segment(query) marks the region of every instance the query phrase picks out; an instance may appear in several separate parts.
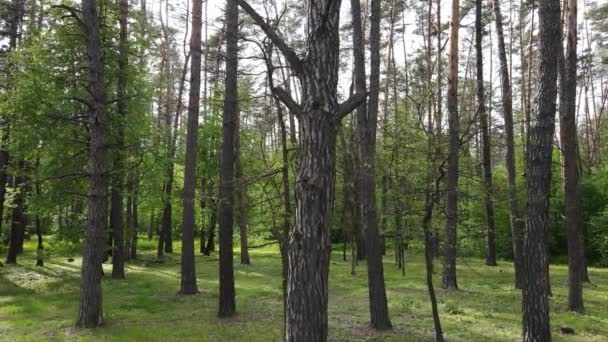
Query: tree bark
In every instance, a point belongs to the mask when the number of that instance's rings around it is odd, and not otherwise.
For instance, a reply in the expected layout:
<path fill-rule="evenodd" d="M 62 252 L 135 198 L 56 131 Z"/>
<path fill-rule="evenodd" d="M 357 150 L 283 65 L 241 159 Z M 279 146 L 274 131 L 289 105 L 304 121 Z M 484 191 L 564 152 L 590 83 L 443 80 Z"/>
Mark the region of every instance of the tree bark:
<path fill-rule="evenodd" d="M 80 290 L 80 300 L 78 313 L 77 326 L 89 328 L 96 327 L 103 322 L 101 277 L 103 272 L 102 265 L 105 241 L 104 230 L 107 220 L 107 168 L 106 164 L 107 126 L 107 117 L 105 111 L 104 73 L 102 61 L 102 53 L 99 30 L 100 26 L 96 0 L 82 0 L 83 26 L 85 35 L 88 65 L 88 88 L 90 96 L 89 128 L 90 136 L 90 160 L 91 166 L 87 226 L 85 232 Z"/>
<path fill-rule="evenodd" d="M 459 146 L 460 148 L 458 102 L 457 96 L 458 86 L 458 79 L 459 27 L 460 15 L 459 0 L 452 0 L 452 15 L 450 23 L 450 35 L 448 67 L 448 79 L 447 100 L 449 128 L 449 149 L 447 171 L 446 224 L 444 254 L 444 266 L 442 283 L 442 287 L 448 289 L 457 289 L 456 263 L 457 247 L 457 208 L 459 165 Z"/>
<path fill-rule="evenodd" d="M 502 17 L 500 9 L 500 2 L 497 0 L 493 0 L 493 4 L 498 44 L 499 53 L 503 115 L 505 124 L 506 154 L 506 165 L 508 178 L 510 213 L 510 218 L 515 276 L 515 288 L 522 288 L 523 257 L 522 250 L 523 246 L 524 228 L 524 220 L 518 204 L 517 196 L 515 156 L 514 130 L 513 125 L 512 96 L 511 86 L 505 48 Z"/>
<path fill-rule="evenodd" d="M 219 308 L 218 317 L 232 317 L 236 312 L 233 260 L 233 236 L 234 172 L 234 149 L 239 107 L 239 99 L 237 78 L 238 60 L 238 38 L 239 28 L 238 17 L 239 13 L 237 0 L 227 0 L 226 13 L 226 61 L 225 94 L 223 112 L 223 138 L 220 174 L 219 222 L 220 260 L 219 265 L 220 281 Z"/>
<path fill-rule="evenodd" d="M 139 225 L 138 192 L 138 185 L 135 181 L 134 186 L 132 204 L 132 213 L 133 217 L 132 222 L 132 237 L 130 253 L 130 259 L 137 259 L 138 232 Z"/>
<path fill-rule="evenodd" d="M 186 152 L 184 175 L 183 204 L 182 244 L 181 265 L 181 277 L 180 294 L 185 295 L 195 294 L 198 292 L 196 274 L 194 244 L 195 210 L 196 166 L 200 98 L 201 78 L 201 42 L 202 20 L 202 0 L 192 0 L 192 30 L 190 40 L 191 72 L 187 123 Z"/>
<path fill-rule="evenodd" d="M 14 207 L 12 211 L 11 224 L 11 228 L 9 240 L 9 246 L 6 258 L 6 264 L 17 264 L 17 255 L 21 253 L 23 248 L 23 239 L 27 218 L 24 211 L 26 200 L 26 181 L 24 166 L 25 168 L 25 163 L 23 160 L 19 160 L 17 167 L 17 174 L 14 180 L 15 181 L 14 186 L 18 191 L 14 199 Z"/>
<path fill-rule="evenodd" d="M 128 22 L 128 0 L 119 0 L 119 18 L 120 30 L 119 47 L 118 66 L 119 70 L 117 92 L 118 99 L 117 104 L 116 130 L 117 134 L 115 143 L 116 147 L 113 153 L 114 154 L 111 199 L 110 226 L 114 241 L 114 247 L 112 257 L 112 278 L 117 279 L 125 278 L 124 261 L 125 257 L 123 215 L 124 208 L 123 203 L 124 175 L 125 171 L 124 143 L 125 139 L 124 134 L 124 126 L 127 114 L 128 54 L 127 38 Z"/>
<path fill-rule="evenodd" d="M 361 197 L 361 204 L 366 248 L 368 272 L 368 283 L 371 325 L 376 329 L 383 330 L 391 328 L 391 323 L 389 318 L 386 294 L 380 242 L 377 224 L 377 216 L 375 198 L 375 161 L 376 131 L 379 101 L 380 81 L 380 31 L 381 9 L 379 0 L 372 0 L 371 4 L 370 49 L 371 53 L 370 60 L 370 97 L 365 111 L 365 104 L 358 105 L 357 116 L 359 143 L 359 174 Z M 351 5 L 353 14 L 353 33 L 355 56 L 355 82 L 357 93 L 365 93 L 365 78 L 362 29 L 355 31 L 355 26 L 361 28 L 359 0 L 354 0 Z"/>
<path fill-rule="evenodd" d="M 581 222 L 579 200 L 579 180 L 577 146 L 576 107 L 577 61 L 577 2 L 573 0 L 567 0 L 567 44 L 565 56 L 560 62 L 560 133 L 563 161 L 565 205 L 565 219 L 568 241 L 568 283 L 569 287 L 568 302 L 568 307 L 570 311 L 584 312 L 583 297 L 583 271 L 585 267 L 584 252 L 584 245 Z"/>
<path fill-rule="evenodd" d="M 547 255 L 547 245 L 549 221 L 549 207 L 551 179 L 552 147 L 554 133 L 557 89 L 556 85 L 557 77 L 558 52 L 562 51 L 560 20 L 560 0 L 539 0 L 539 74 L 538 95 L 536 101 L 537 110 L 531 123 L 527 154 L 527 191 L 528 199 L 526 229 L 524 245 L 523 318 L 523 341 L 551 341 L 548 297 L 549 293 L 549 281 Z"/>
<path fill-rule="evenodd" d="M 483 73 L 483 56 L 482 52 L 483 48 L 482 43 L 483 34 L 482 19 L 482 0 L 476 0 L 476 5 L 475 34 L 476 40 L 475 44 L 476 52 L 478 112 L 482 139 L 482 155 L 484 190 L 484 199 L 486 222 L 486 256 L 485 263 L 489 266 L 496 266 L 496 248 L 495 233 L 494 214 L 493 193 L 490 136 L 489 127 L 490 124 L 485 104 L 485 97 Z"/>
<path fill-rule="evenodd" d="M 240 133 L 240 113 L 237 113 L 238 117 L 236 121 L 235 144 L 234 142 L 235 154 L 235 161 L 234 165 L 235 171 L 235 178 L 239 183 L 238 189 L 235 190 L 235 205 L 237 209 L 237 219 L 239 228 L 240 246 L 240 264 L 250 264 L 250 260 L 248 248 L 248 218 L 247 195 L 247 184 L 244 177 L 241 160 Z"/>
<path fill-rule="evenodd" d="M 297 114 L 299 121 L 298 169 L 295 182 L 296 205 L 294 229 L 291 234 L 288 254 L 289 264 L 287 330 L 285 336 L 286 341 L 327 341 L 328 274 L 329 270 L 330 242 L 329 225 L 331 220 L 335 166 L 336 126 L 343 117 L 356 108 L 365 94 L 356 94 L 342 104 L 338 105 L 337 92 L 339 57 L 339 20 L 340 0 L 309 1 L 308 5 L 307 42 L 306 59 L 302 60 L 278 35 L 266 21 L 243 0 L 235 0 L 255 21 L 283 54 L 302 83 L 302 105 L 297 104 L 287 93 L 276 88 L 272 91 L 280 95 L 281 101 Z"/>

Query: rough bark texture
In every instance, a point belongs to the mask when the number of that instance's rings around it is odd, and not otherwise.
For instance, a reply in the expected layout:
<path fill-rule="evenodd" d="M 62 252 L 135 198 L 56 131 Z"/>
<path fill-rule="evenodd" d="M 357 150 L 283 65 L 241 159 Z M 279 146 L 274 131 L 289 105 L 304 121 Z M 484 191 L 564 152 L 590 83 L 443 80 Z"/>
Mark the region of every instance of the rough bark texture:
<path fill-rule="evenodd" d="M 449 118 L 449 146 L 447 172 L 446 224 L 444 254 L 444 266 L 442 283 L 442 287 L 448 289 L 457 289 L 456 265 L 457 245 L 457 210 L 459 159 L 459 122 L 457 93 L 458 89 L 458 67 L 459 25 L 460 15 L 459 0 L 452 0 L 452 13 L 450 23 L 450 33 L 448 68 L 447 106 Z"/>
<path fill-rule="evenodd" d="M 196 160 L 200 98 L 201 76 L 201 41 L 202 19 L 202 0 L 192 0 L 192 31 L 190 39 L 191 71 L 187 124 L 186 151 L 184 174 L 182 242 L 181 269 L 181 279 L 180 294 L 186 295 L 198 293 L 196 277 L 194 246 L 195 213 L 194 209 L 195 201 L 196 175 Z"/>
<path fill-rule="evenodd" d="M 549 206 L 551 178 L 552 148 L 555 124 L 557 86 L 556 88 L 557 74 L 558 52 L 562 52 L 560 20 L 560 0 L 539 0 L 539 73 L 538 94 L 536 100 L 536 109 L 531 125 L 527 153 L 527 162 L 528 204 L 526 214 L 526 229 L 523 248 L 524 254 L 523 309 L 523 341 L 551 341 L 548 294 L 549 295 L 547 252 L 547 246 L 549 219 Z"/>
<path fill-rule="evenodd" d="M 476 39 L 475 43 L 476 53 L 477 81 L 477 89 L 478 111 L 482 141 L 482 157 L 483 171 L 484 193 L 484 200 L 486 219 L 486 255 L 485 264 L 491 266 L 496 266 L 496 250 L 493 197 L 491 153 L 489 124 L 490 124 L 485 104 L 485 93 L 484 89 L 482 43 L 483 34 L 482 19 L 482 0 L 476 0 L 476 6 L 475 35 Z"/>
<path fill-rule="evenodd" d="M 113 234 L 114 246 L 112 257 L 112 278 L 119 279 L 124 278 L 125 274 L 124 264 L 125 256 L 123 216 L 123 197 L 125 165 L 124 146 L 124 124 L 127 114 L 127 99 L 128 59 L 127 33 L 128 25 L 128 0 L 119 0 L 119 17 L 120 31 L 118 65 L 119 70 L 118 79 L 117 94 L 118 98 L 117 107 L 117 115 L 115 120 L 116 130 L 113 166 L 112 188 L 111 195 L 110 228 Z"/>
<path fill-rule="evenodd" d="M 238 5 L 237 0 L 227 0 L 226 15 L 226 64 L 225 95 L 223 111 L 223 136 L 221 166 L 220 170 L 221 175 L 219 206 L 219 240 L 220 244 L 219 259 L 219 271 L 220 277 L 219 282 L 220 292 L 218 317 L 229 317 L 235 314 L 235 293 L 233 259 L 233 227 L 234 215 L 233 211 L 234 193 L 234 147 L 239 105 L 239 99 L 237 79 L 238 57 Z"/>
<path fill-rule="evenodd" d="M 512 101 L 512 93 L 506 54 L 504 38 L 502 17 L 500 9 L 500 1 L 494 0 L 493 5 L 495 20 L 498 43 L 500 67 L 501 88 L 503 113 L 505 127 L 506 151 L 506 165 L 508 178 L 510 213 L 510 219 L 512 238 L 512 243 L 515 273 L 515 288 L 522 288 L 522 267 L 523 257 L 522 253 L 524 230 L 524 220 L 518 204 L 517 197 L 515 158 L 515 150 L 513 120 Z"/>
<path fill-rule="evenodd" d="M 103 322 L 101 277 L 102 277 L 102 262 L 104 254 L 105 237 L 104 230 L 107 220 L 107 184 L 106 149 L 107 141 L 106 132 L 108 123 L 105 111 L 105 101 L 103 68 L 99 29 L 99 19 L 96 0 L 82 0 L 82 8 L 88 63 L 88 84 L 91 108 L 89 114 L 90 150 L 90 160 L 91 166 L 87 225 L 85 231 L 80 289 L 80 300 L 78 314 L 77 325 L 83 327 L 95 327 Z"/>
<path fill-rule="evenodd" d="M 339 60 L 339 18 L 340 0 L 309 1 L 307 5 L 308 19 L 306 37 L 307 57 L 303 61 L 277 34 L 268 23 L 243 0 L 237 0 L 239 4 L 255 21 L 283 54 L 301 81 L 302 105 L 297 104 L 289 95 L 277 88 L 272 89 L 299 118 L 299 132 L 298 169 L 295 182 L 295 224 L 289 241 L 288 256 L 289 261 L 287 327 L 285 337 L 286 341 L 327 341 L 328 274 L 329 270 L 330 242 L 329 225 L 331 220 L 335 164 L 336 126 L 340 119 L 357 107 L 364 95 L 360 94 L 339 106 L 337 99 L 337 91 Z"/>
<path fill-rule="evenodd" d="M 577 145 L 576 108 L 577 62 L 577 0 L 568 0 L 567 35 L 567 45 L 565 57 L 560 66 L 560 134 L 563 160 L 564 176 L 565 211 L 565 221 L 568 239 L 568 261 L 569 269 L 568 283 L 569 287 L 568 306 L 571 311 L 584 312 L 583 297 L 583 271 L 585 267 L 584 252 L 584 241 L 583 241 L 579 202 L 579 179 Z"/>
<path fill-rule="evenodd" d="M 375 198 L 375 158 L 376 132 L 379 102 L 380 74 L 380 23 L 381 9 L 379 0 L 372 0 L 371 4 L 370 35 L 371 66 L 370 75 L 370 93 L 367 111 L 364 104 L 360 104 L 357 114 L 359 145 L 359 177 L 360 183 L 362 216 L 365 236 L 368 272 L 368 284 L 371 326 L 382 331 L 391 328 L 391 323 L 389 318 L 386 294 L 383 269 L 380 241 L 377 224 L 377 216 Z M 355 0 L 351 2 L 353 21 L 353 36 L 355 51 L 355 73 L 357 93 L 365 93 L 364 48 L 361 25 L 359 0 Z"/>

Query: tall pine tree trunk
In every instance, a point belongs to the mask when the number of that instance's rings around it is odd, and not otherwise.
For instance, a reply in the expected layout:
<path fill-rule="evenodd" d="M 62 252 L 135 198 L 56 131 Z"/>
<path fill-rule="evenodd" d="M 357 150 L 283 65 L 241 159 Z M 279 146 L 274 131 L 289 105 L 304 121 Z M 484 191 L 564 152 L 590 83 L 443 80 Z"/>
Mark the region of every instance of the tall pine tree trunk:
<path fill-rule="evenodd" d="M 124 128 L 127 115 L 127 92 L 128 70 L 128 48 L 127 44 L 128 14 L 128 0 L 119 0 L 119 17 L 120 31 L 118 64 L 119 70 L 117 92 L 118 99 L 117 106 L 117 117 L 115 118 L 116 132 L 117 132 L 115 144 L 113 167 L 110 220 L 110 228 L 113 234 L 114 246 L 112 257 L 112 278 L 119 279 L 124 278 L 125 274 L 124 266 L 125 254 L 124 237 L 123 214 L 123 197 L 125 166 L 124 145 Z"/>
<path fill-rule="evenodd" d="M 476 52 L 478 112 L 482 139 L 482 156 L 483 170 L 484 192 L 484 199 L 486 222 L 486 257 L 485 264 L 491 266 L 496 266 L 496 250 L 493 197 L 492 172 L 491 157 L 490 134 L 488 112 L 486 111 L 483 72 L 483 57 L 482 52 L 483 48 L 482 43 L 483 34 L 482 19 L 482 0 L 476 0 L 476 7 L 475 34 L 476 40 L 475 44 Z"/>
<path fill-rule="evenodd" d="M 250 264 L 250 260 L 248 248 L 248 218 L 247 195 L 247 183 L 243 173 L 241 158 L 240 133 L 240 111 L 236 120 L 235 144 L 234 142 L 235 153 L 235 161 L 234 165 L 235 171 L 235 179 L 238 183 L 238 187 L 235 191 L 235 204 L 237 211 L 237 222 L 239 227 L 240 247 L 240 264 Z"/>
<path fill-rule="evenodd" d="M 450 34 L 448 68 L 448 79 L 447 100 L 449 128 L 449 146 L 447 172 L 447 187 L 446 210 L 447 217 L 446 224 L 444 254 L 444 265 L 442 287 L 448 289 L 457 289 L 456 263 L 457 249 L 457 220 L 458 195 L 459 159 L 459 149 L 460 143 L 459 130 L 458 99 L 457 100 L 458 85 L 459 21 L 460 14 L 459 0 L 452 0 L 452 13 L 450 23 Z"/>
<path fill-rule="evenodd" d="M 539 0 L 539 7 L 539 80 L 535 111 L 531 123 L 527 153 L 527 162 L 528 204 L 526 212 L 526 229 L 523 247 L 524 255 L 523 304 L 523 338 L 525 342 L 540 341 L 551 341 L 551 334 L 549 312 L 549 286 L 547 246 L 549 222 L 549 203 L 551 191 L 551 169 L 556 110 L 558 53 L 562 52 L 560 20 L 560 0 Z"/>
<path fill-rule="evenodd" d="M 104 232 L 107 219 L 107 162 L 106 157 L 108 120 L 105 111 L 104 75 L 102 61 L 102 52 L 100 38 L 100 27 L 97 0 L 82 0 L 83 26 L 85 35 L 88 64 L 88 88 L 90 96 L 89 128 L 90 140 L 90 161 L 91 167 L 87 225 L 85 231 L 85 238 L 83 250 L 82 269 L 80 285 L 80 300 L 78 314 L 77 325 L 83 327 L 95 327 L 103 322 L 101 277 L 102 277 L 102 262 L 104 254 L 105 238 Z"/>
<path fill-rule="evenodd" d="M 562 150 L 564 174 L 565 218 L 568 240 L 568 283 L 569 287 L 568 304 L 569 310 L 577 312 L 584 312 L 583 297 L 583 271 L 585 267 L 584 252 L 584 245 L 580 213 L 579 198 L 579 181 L 577 143 L 576 108 L 577 62 L 577 0 L 567 0 L 567 7 L 567 45 L 565 57 L 560 63 L 560 134 Z"/>
<path fill-rule="evenodd" d="M 238 22 L 238 5 L 237 0 L 227 0 L 226 15 L 226 63 L 225 94 L 223 112 L 223 137 L 220 176 L 219 221 L 220 259 L 219 265 L 220 281 L 219 310 L 217 314 L 221 317 L 229 317 L 234 315 L 236 310 L 233 259 L 234 185 L 234 148 L 239 106 L 239 99 L 237 79 L 238 59 L 238 35 L 239 31 Z"/>
<path fill-rule="evenodd" d="M 180 294 L 194 294 L 198 292 L 196 277 L 194 250 L 194 241 L 195 213 L 194 209 L 195 201 L 196 175 L 196 158 L 197 148 L 201 77 L 201 41 L 202 19 L 202 0 L 192 0 L 192 31 L 190 39 L 191 71 L 187 124 L 186 151 L 184 174 L 182 239 L 181 272 L 181 279 Z"/>
<path fill-rule="evenodd" d="M 365 236 L 368 272 L 368 284 L 371 324 L 375 329 L 383 330 L 391 328 L 391 323 L 389 318 L 386 294 L 380 241 L 377 224 L 377 216 L 375 198 L 375 159 L 376 131 L 379 102 L 380 80 L 380 31 L 381 9 L 379 0 L 372 0 L 371 5 L 370 48 L 371 53 L 370 60 L 371 67 L 370 74 L 370 93 L 367 111 L 364 104 L 360 105 L 357 114 L 359 145 L 359 169 L 362 213 Z M 363 53 L 364 48 L 362 34 L 357 37 L 353 34 L 355 41 L 355 50 L 361 50 L 355 56 L 356 80 L 357 93 L 365 93 L 365 79 L 360 76 L 365 76 Z M 360 8 L 357 14 L 353 9 L 353 21 L 360 17 Z"/>
<path fill-rule="evenodd" d="M 516 178 L 514 130 L 512 104 L 512 93 L 506 54 L 504 38 L 502 17 L 500 9 L 500 1 L 494 0 L 493 5 L 495 20 L 498 43 L 500 67 L 500 71 L 503 114 L 505 127 L 506 151 L 506 164 L 508 180 L 510 212 L 510 218 L 515 275 L 515 288 L 522 288 L 523 266 L 523 252 L 524 220 L 518 204 L 517 195 Z"/>

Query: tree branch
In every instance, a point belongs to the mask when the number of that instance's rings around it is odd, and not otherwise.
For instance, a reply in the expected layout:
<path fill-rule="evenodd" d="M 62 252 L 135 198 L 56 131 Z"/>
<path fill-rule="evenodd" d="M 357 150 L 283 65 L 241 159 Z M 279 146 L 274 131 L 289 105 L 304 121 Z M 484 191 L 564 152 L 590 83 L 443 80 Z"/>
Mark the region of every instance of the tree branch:
<path fill-rule="evenodd" d="M 366 93 L 357 93 L 352 95 L 345 101 L 339 105 L 338 113 L 336 113 L 335 120 L 338 121 L 350 113 L 354 110 L 360 105 L 365 102 L 367 95 Z"/>
<path fill-rule="evenodd" d="M 237 2 L 242 9 L 249 14 L 249 15 L 254 21 L 265 33 L 275 46 L 276 45 L 283 54 L 291 66 L 296 72 L 297 74 L 301 74 L 303 70 L 302 61 L 297 55 L 275 31 L 248 3 L 244 0 L 237 0 Z"/>
<path fill-rule="evenodd" d="M 291 112 L 297 115 L 299 115 L 302 111 L 302 107 L 293 99 L 289 93 L 282 88 L 280 87 L 273 87 L 272 90 L 273 95 L 278 99 L 284 104 L 286 105 Z"/>

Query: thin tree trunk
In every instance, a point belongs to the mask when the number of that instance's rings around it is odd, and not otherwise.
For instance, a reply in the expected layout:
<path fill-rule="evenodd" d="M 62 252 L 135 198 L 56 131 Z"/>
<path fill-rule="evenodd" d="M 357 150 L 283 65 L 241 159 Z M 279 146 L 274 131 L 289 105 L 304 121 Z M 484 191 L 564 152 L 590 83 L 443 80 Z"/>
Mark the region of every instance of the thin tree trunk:
<path fill-rule="evenodd" d="M 506 50 L 504 40 L 502 16 L 500 9 L 500 1 L 494 0 L 493 5 L 498 43 L 500 66 L 501 84 L 503 115 L 505 123 L 506 155 L 506 162 L 509 190 L 510 216 L 515 276 L 515 288 L 522 288 L 523 257 L 522 250 L 523 246 L 524 228 L 524 220 L 518 204 L 517 197 L 515 157 L 515 148 L 513 122 L 512 97 L 511 86 L 506 56 Z"/>
<path fill-rule="evenodd" d="M 127 115 L 127 93 L 128 71 L 128 48 L 127 44 L 128 26 L 128 0 L 119 0 L 119 16 L 120 32 L 118 65 L 119 71 L 117 91 L 118 100 L 117 105 L 117 115 L 115 121 L 117 134 L 116 136 L 113 165 L 112 189 L 111 194 L 110 226 L 113 236 L 113 241 L 114 247 L 112 257 L 112 278 L 117 279 L 121 279 L 125 277 L 124 261 L 125 257 L 123 217 L 123 198 L 125 159 L 123 151 L 124 149 L 124 126 Z"/>
<path fill-rule="evenodd" d="M 364 104 L 360 105 L 357 114 L 359 145 L 359 166 L 361 193 L 361 202 L 366 248 L 368 272 L 368 283 L 371 326 L 379 330 L 391 329 L 391 324 L 388 312 L 380 241 L 376 219 L 375 186 L 375 161 L 376 131 L 378 112 L 380 84 L 380 31 L 381 9 L 379 0 L 372 0 L 371 4 L 370 49 L 371 53 L 370 60 L 371 67 L 370 74 L 370 95 L 366 112 Z M 355 53 L 355 72 L 357 93 L 365 93 L 365 76 L 363 53 L 363 40 L 362 33 L 357 37 L 353 33 L 355 50 L 362 53 Z M 360 8 L 356 13 L 353 9 L 353 28 L 356 26 L 360 27 Z"/>
<path fill-rule="evenodd" d="M 134 187 L 132 205 L 132 215 L 133 215 L 131 232 L 132 230 L 132 236 L 130 254 L 130 259 L 137 259 L 138 232 L 139 226 L 138 190 L 138 185 L 135 181 Z"/>
<path fill-rule="evenodd" d="M 201 41 L 202 19 L 202 0 L 192 0 L 192 30 L 190 39 L 191 71 L 187 124 L 186 151 L 184 174 L 182 242 L 180 294 L 187 295 L 198 293 L 195 264 L 194 239 L 195 214 L 194 209 L 196 181 L 196 162 L 200 97 L 201 69 Z"/>
<path fill-rule="evenodd" d="M 103 323 L 102 296 L 101 282 L 105 240 L 104 232 L 107 220 L 107 168 L 106 164 L 107 128 L 108 122 L 105 110 L 104 76 L 102 60 L 102 53 L 99 30 L 100 26 L 96 0 L 82 0 L 83 25 L 86 42 L 88 65 L 88 88 L 90 96 L 89 128 L 90 138 L 90 159 L 91 167 L 87 225 L 85 231 L 85 238 L 83 250 L 82 271 L 80 285 L 80 300 L 78 313 L 77 326 L 89 328 L 95 327 Z"/>
<path fill-rule="evenodd" d="M 240 111 L 236 120 L 235 144 L 234 142 L 235 154 L 235 161 L 234 165 L 235 171 L 235 178 L 239 183 L 238 189 L 235 190 L 235 205 L 237 209 L 237 219 L 239 228 L 240 246 L 240 264 L 250 264 L 250 260 L 248 248 L 248 229 L 247 186 L 243 173 L 241 161 L 240 132 Z"/>
<path fill-rule="evenodd" d="M 460 15 L 459 0 L 452 0 L 452 15 L 450 23 L 450 35 L 448 69 L 448 90 L 447 100 L 449 119 L 449 149 L 447 171 L 447 186 L 446 209 L 447 218 L 446 223 L 444 257 L 444 265 L 442 287 L 448 289 L 457 289 L 456 263 L 457 247 L 457 224 L 458 218 L 457 205 L 459 166 L 459 122 L 457 93 L 458 89 L 458 67 L 459 25 Z"/>
<path fill-rule="evenodd" d="M 562 51 L 560 21 L 560 0 L 539 0 L 539 51 L 540 55 L 539 74 L 539 91 L 536 102 L 535 118 L 532 120 L 527 155 L 528 204 L 526 214 L 526 232 L 524 240 L 523 320 L 523 341 L 551 341 L 551 334 L 549 314 L 549 281 L 547 257 L 547 245 L 549 221 L 549 206 L 551 179 L 552 148 L 555 125 L 555 120 L 557 89 L 556 85 L 557 77 L 558 52 Z"/>
<path fill-rule="evenodd" d="M 577 0 L 567 0 L 567 44 L 565 57 L 560 58 L 560 133 L 562 149 L 564 176 L 565 212 L 565 221 L 568 239 L 568 283 L 569 287 L 568 304 L 569 310 L 577 312 L 584 312 L 583 297 L 583 270 L 585 266 L 583 241 L 579 202 L 579 181 L 577 147 L 576 107 L 577 63 Z"/>
<path fill-rule="evenodd" d="M 490 136 L 488 112 L 486 111 L 483 72 L 483 57 L 482 52 L 483 48 L 482 43 L 483 34 L 482 19 L 482 0 L 476 0 L 476 18 L 475 23 L 477 80 L 477 89 L 478 111 L 482 140 L 483 177 L 484 185 L 484 198 L 486 222 L 486 256 L 485 263 L 489 266 L 496 266 L 496 249 L 493 195 L 492 174 L 491 155 Z"/>

